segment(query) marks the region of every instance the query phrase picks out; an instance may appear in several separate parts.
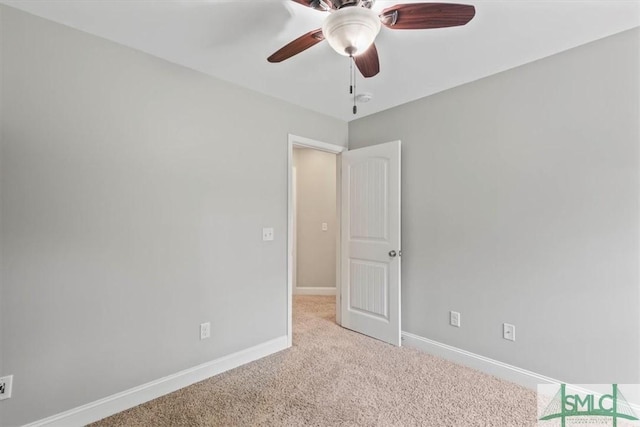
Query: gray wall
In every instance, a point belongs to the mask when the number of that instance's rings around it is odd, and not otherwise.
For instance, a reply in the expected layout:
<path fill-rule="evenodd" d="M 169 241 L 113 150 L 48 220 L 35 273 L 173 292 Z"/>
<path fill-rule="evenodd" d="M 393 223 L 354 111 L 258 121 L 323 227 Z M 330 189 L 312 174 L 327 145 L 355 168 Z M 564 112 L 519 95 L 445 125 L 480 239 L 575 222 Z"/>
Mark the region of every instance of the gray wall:
<path fill-rule="evenodd" d="M 293 158 L 297 171 L 297 243 L 296 247 L 297 273 L 297 287 L 336 287 L 336 253 L 337 223 L 336 200 L 336 154 L 310 149 L 294 149 Z M 323 231 L 321 226 L 323 222 L 328 223 L 327 231 Z"/>
<path fill-rule="evenodd" d="M 0 147 L 2 144 L 2 107 L 3 101 L 2 92 L 2 82 L 3 58 L 2 54 L 3 34 L 2 27 L 3 29 L 3 21 L 2 17 L 4 8 L 0 7 Z M 0 311 L 0 375 L 5 375 L 3 360 L 3 353 L 2 349 L 3 345 L 3 319 L 2 312 Z M 2 236 L 0 233 L 0 309 L 2 311 L 3 303 L 2 305 L 3 297 L 3 288 L 2 284 L 3 278 L 1 273 L 2 269 L 2 243 L 1 245 Z M 2 222 L 2 186 L 0 181 L 0 225 Z M 0 406 L 0 426 L 5 425 L 3 415 L 4 411 L 1 404 Z M 0 149 L 0 172 L 1 174 L 2 162 L 2 150 Z"/>
<path fill-rule="evenodd" d="M 639 75 L 640 30 L 635 29 L 493 76 L 349 123 L 350 149 L 400 139 L 403 145 L 402 195 L 403 205 L 403 267 L 402 288 L 403 330 L 558 379 L 579 383 L 640 383 L 640 298 L 638 270 L 639 203 Z M 516 343 L 502 339 L 502 322 L 516 324 Z M 458 329 L 448 325 L 448 310 L 461 311 L 462 327 Z"/>
<path fill-rule="evenodd" d="M 0 228 L 1 272 L 2 374 L 14 374 L 14 398 L 0 403 L 5 426 L 36 420 L 286 334 L 286 307 L 287 133 L 345 145 L 347 140 L 347 124 L 226 83 L 125 47 L 1 6 L 3 111 L 0 177 L 1 193 Z M 212 321 L 212 339 L 199 341 L 199 323 Z M 275 242 L 262 242 L 261 228 L 275 227 Z"/>

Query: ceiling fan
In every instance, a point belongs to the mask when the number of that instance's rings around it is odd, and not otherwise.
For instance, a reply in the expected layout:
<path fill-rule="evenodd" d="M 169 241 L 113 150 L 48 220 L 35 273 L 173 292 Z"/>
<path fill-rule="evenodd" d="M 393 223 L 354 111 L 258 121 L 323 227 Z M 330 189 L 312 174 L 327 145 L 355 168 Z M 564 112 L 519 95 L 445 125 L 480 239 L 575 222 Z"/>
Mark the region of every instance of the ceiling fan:
<path fill-rule="evenodd" d="M 325 19 L 321 28 L 309 32 L 292 41 L 268 57 L 268 61 L 274 63 L 283 61 L 317 44 L 326 39 L 334 50 L 341 55 L 352 57 L 358 69 L 364 77 L 372 77 L 379 73 L 380 69 L 378 54 L 374 41 L 382 26 L 392 29 L 426 29 L 462 26 L 469 22 L 475 15 L 475 7 L 470 5 L 447 3 L 416 3 L 398 4 L 385 9 L 379 14 L 371 9 L 376 0 L 292 0 L 298 3 L 317 10 L 331 12 Z"/>

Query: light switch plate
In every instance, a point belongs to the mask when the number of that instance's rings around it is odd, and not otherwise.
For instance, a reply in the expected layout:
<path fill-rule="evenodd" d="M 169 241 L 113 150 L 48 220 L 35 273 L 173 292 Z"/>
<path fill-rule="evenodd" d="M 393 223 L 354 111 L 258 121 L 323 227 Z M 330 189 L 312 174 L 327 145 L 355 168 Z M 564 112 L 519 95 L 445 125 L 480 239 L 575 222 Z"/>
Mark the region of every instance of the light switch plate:
<path fill-rule="evenodd" d="M 13 375 L 11 375 L 0 378 L 0 400 L 8 399 L 11 398 L 12 390 Z"/>
<path fill-rule="evenodd" d="M 263 241 L 273 241 L 274 239 L 274 229 L 272 228 L 263 228 Z"/>
<path fill-rule="evenodd" d="M 515 326 L 511 324 L 505 323 L 503 325 L 503 338 L 507 340 L 514 341 L 515 341 Z"/>

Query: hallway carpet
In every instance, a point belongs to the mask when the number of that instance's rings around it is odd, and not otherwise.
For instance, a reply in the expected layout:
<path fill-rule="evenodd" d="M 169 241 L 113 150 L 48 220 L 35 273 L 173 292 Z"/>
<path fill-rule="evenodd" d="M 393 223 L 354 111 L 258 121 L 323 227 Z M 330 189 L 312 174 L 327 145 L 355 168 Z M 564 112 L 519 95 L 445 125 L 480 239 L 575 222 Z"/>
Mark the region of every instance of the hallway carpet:
<path fill-rule="evenodd" d="M 335 325 L 335 297 L 294 296 L 294 347 L 198 383 L 98 422 L 95 427 L 120 426 L 411 426 L 455 427 L 492 426 L 501 427 L 534 426 L 536 422 L 536 396 L 533 391 L 410 348 L 397 348 Z"/>

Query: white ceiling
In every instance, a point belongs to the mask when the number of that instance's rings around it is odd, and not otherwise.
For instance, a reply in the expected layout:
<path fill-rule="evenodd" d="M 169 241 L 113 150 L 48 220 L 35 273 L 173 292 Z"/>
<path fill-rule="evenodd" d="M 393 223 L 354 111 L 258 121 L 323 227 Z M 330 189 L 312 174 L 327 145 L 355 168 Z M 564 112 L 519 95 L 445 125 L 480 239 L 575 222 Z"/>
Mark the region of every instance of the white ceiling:
<path fill-rule="evenodd" d="M 187 1 L 147 0 L 139 1 L 89 0 L 0 0 L 5 4 L 140 50 L 170 61 L 331 116 L 348 121 L 536 60 L 640 25 L 640 0 L 600 1 L 557 0 L 537 1 L 508 0 L 502 1 L 463 0 L 458 2 L 476 6 L 476 17 L 464 27 L 406 31 L 383 28 L 376 41 L 382 72 L 369 80 L 359 76 L 357 91 L 373 93 L 373 101 L 360 105 L 357 117 L 352 114 L 349 93 L 349 60 L 337 54 L 324 42 L 280 64 L 267 63 L 266 58 L 288 42 L 309 31 L 320 27 L 326 14 L 287 0 L 222 1 L 216 0 Z M 378 0 L 373 9 L 381 10 L 397 3 L 415 3 L 415 0 L 384 1 Z"/>

